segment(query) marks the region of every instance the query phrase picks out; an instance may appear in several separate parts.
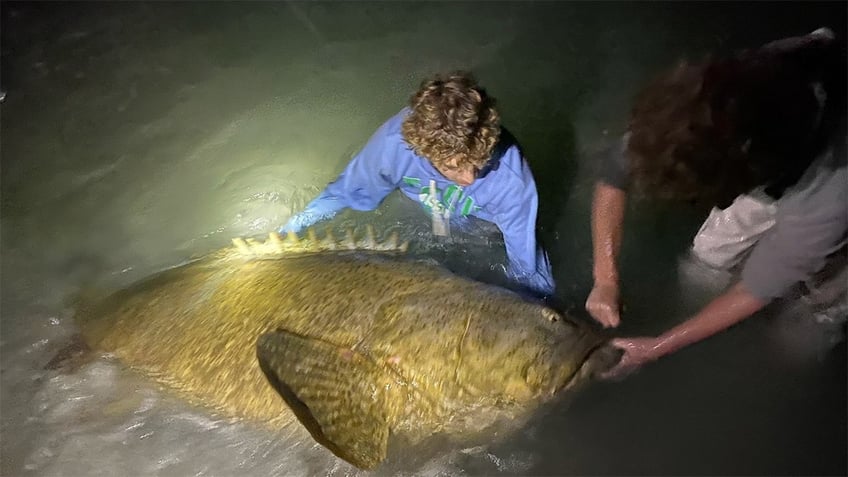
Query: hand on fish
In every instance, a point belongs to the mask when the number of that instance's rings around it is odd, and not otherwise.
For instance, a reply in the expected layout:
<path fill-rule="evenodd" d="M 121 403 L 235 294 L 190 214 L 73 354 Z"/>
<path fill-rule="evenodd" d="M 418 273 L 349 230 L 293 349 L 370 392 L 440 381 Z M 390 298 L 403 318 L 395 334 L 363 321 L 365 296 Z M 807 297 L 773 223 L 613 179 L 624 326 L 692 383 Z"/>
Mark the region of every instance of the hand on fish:
<path fill-rule="evenodd" d="M 658 346 L 660 342 L 658 338 L 650 337 L 638 337 L 634 338 L 616 338 L 611 341 L 612 345 L 621 349 L 625 352 L 617 365 L 601 375 L 602 379 L 620 379 L 627 376 L 645 364 L 655 360 L 661 356 L 658 350 Z"/>
<path fill-rule="evenodd" d="M 618 285 L 613 284 L 596 284 L 593 288 L 589 296 L 585 305 L 586 309 L 595 320 L 602 324 L 604 328 L 617 327 L 620 322 L 619 295 Z"/>

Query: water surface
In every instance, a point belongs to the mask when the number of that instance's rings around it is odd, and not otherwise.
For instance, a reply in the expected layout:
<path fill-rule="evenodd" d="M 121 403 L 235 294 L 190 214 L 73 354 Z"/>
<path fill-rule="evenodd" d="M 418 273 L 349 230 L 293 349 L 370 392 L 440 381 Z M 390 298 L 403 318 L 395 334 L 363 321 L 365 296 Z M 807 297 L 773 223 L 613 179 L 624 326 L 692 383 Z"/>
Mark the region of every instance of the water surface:
<path fill-rule="evenodd" d="M 497 99 L 507 126 L 520 141 L 537 176 L 541 199 L 541 234 L 550 251 L 562 301 L 579 311 L 591 285 L 589 210 L 592 162 L 623 130 L 631 96 L 650 75 L 679 59 L 755 45 L 828 25 L 845 34 L 846 5 L 805 3 L 419 2 L 239 2 L 23 4 L 2 3 L 2 87 L 8 94 L 2 105 L 2 314 L 0 322 L 1 475 L 359 475 L 300 432 L 272 433 L 244 423 L 229 423 L 178 400 L 110 359 L 99 359 L 70 374 L 41 369 L 74 332 L 72 298 L 83 284 L 98 283 L 118 287 L 227 243 L 231 237 L 264 233 L 279 226 L 335 176 L 380 123 L 402 107 L 421 79 L 435 71 L 470 68 Z M 595 384 L 547 406 L 518 432 L 494 435 L 484 446 L 461 447 L 434 444 L 424 452 L 394 454 L 377 475 L 707 475 L 846 474 L 846 347 L 830 344 L 826 327 L 815 326 L 809 309 L 780 302 L 729 332 L 653 365 L 623 382 Z M 627 308 L 622 333 L 652 335 L 684 319 L 720 291 L 727 281 L 686 261 L 686 248 L 702 217 L 692 209 L 635 207 L 628 219 L 623 265 Z M 398 226 L 425 253 L 475 277 L 495 275 L 504 258 L 498 234 L 458 236 L 452 245 L 432 241 L 416 208 L 394 196 L 377 211 L 376 222 Z M 358 224 L 375 216 L 345 214 L 339 221 Z"/>

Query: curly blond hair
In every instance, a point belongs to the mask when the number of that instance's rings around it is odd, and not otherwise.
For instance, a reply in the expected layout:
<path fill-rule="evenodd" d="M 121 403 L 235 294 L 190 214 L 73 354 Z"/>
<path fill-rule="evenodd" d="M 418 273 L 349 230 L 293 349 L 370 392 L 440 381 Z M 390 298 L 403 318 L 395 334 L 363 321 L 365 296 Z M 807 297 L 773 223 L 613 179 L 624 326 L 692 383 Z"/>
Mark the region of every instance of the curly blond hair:
<path fill-rule="evenodd" d="M 494 106 L 494 99 L 487 96 L 485 90 L 479 86 L 473 76 L 466 72 L 456 72 L 445 76 L 439 75 L 423 81 L 419 89 L 410 99 L 411 112 L 403 121 L 402 134 L 415 153 L 427 159 L 436 167 L 450 165 L 459 168 L 472 167 L 480 169 L 486 164 L 500 136 L 500 117 Z"/>

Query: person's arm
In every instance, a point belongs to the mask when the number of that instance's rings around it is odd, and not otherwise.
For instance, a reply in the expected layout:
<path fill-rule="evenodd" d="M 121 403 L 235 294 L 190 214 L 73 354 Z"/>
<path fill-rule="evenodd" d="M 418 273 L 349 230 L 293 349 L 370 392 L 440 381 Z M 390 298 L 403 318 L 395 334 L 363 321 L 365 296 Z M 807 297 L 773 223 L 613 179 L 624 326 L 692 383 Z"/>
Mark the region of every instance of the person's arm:
<path fill-rule="evenodd" d="M 712 301 L 694 316 L 657 337 L 617 338 L 612 340 L 611 344 L 625 351 L 618 365 L 605 374 L 607 378 L 621 375 L 649 362 L 710 337 L 749 317 L 766 305 L 769 300 L 764 300 L 751 293 L 743 283 L 738 283 L 729 290 Z"/>
<path fill-rule="evenodd" d="M 629 179 L 625 153 L 629 139 L 629 133 L 623 136 L 620 141 L 603 155 L 598 162 L 596 173 L 598 179 L 594 191 L 591 214 L 593 257 L 593 272 L 594 284 L 585 306 L 591 316 L 605 327 L 616 327 L 620 322 L 618 257 L 621 245 L 623 223 L 626 206 L 626 191 Z"/>
<path fill-rule="evenodd" d="M 547 255 L 538 243 L 535 230 L 538 206 L 538 197 L 534 179 L 526 162 L 522 161 L 521 179 L 511 183 L 508 190 L 503 190 L 504 203 L 499 207 L 501 211 L 494 214 L 494 221 L 503 234 L 508 261 L 507 275 L 511 280 L 541 297 L 548 297 L 554 295 L 555 285 L 551 267 Z"/>
<path fill-rule="evenodd" d="M 781 205 L 775 226 L 758 243 L 743 268 L 741 281 L 688 320 L 657 337 L 624 338 L 612 340 L 612 344 L 625 350 L 621 363 L 607 375 L 614 376 L 714 335 L 747 318 L 778 297 L 784 295 L 791 286 L 807 278 L 823 266 L 829 254 L 844 245 L 848 231 L 848 198 L 845 193 L 848 188 L 848 173 L 844 164 L 844 149 L 841 150 L 843 166 L 835 168 L 823 167 L 812 170 L 812 182 L 806 183 L 804 189 L 787 197 Z"/>
<path fill-rule="evenodd" d="M 280 228 L 279 232 L 284 235 L 290 231 L 297 233 L 307 228 L 320 221 L 329 219 L 335 216 L 339 211 L 347 206 L 343 195 L 337 190 L 333 190 L 338 188 L 339 178 L 326 188 L 300 212 L 291 216 L 287 222 Z"/>
<path fill-rule="evenodd" d="M 373 210 L 397 185 L 398 179 L 396 158 L 401 144 L 389 133 L 389 126 L 395 117 L 378 129 L 361 151 L 357 153 L 336 180 L 331 183 L 301 212 L 292 216 L 280 230 L 283 234 L 289 231 L 299 232 L 319 221 L 331 218 L 342 209 L 348 207 L 358 210 Z"/>
<path fill-rule="evenodd" d="M 586 308 L 590 315 L 605 327 L 616 327 L 620 323 L 618 257 L 620 249 L 624 216 L 626 205 L 626 191 L 599 181 L 595 187 L 592 208 L 592 217 L 593 271 L 594 285 L 586 303 Z"/>
<path fill-rule="evenodd" d="M 656 349 L 657 357 L 669 354 L 714 335 L 749 317 L 766 305 L 771 300 L 765 300 L 756 296 L 747 289 L 744 283 L 739 282 L 724 293 L 713 300 L 693 317 L 669 330 L 658 337 Z"/>
<path fill-rule="evenodd" d="M 760 47 L 760 51 L 767 54 L 793 54 L 802 50 L 825 47 L 832 43 L 835 39 L 835 35 L 833 31 L 827 27 L 823 27 L 804 35 L 790 37 L 772 41 Z"/>

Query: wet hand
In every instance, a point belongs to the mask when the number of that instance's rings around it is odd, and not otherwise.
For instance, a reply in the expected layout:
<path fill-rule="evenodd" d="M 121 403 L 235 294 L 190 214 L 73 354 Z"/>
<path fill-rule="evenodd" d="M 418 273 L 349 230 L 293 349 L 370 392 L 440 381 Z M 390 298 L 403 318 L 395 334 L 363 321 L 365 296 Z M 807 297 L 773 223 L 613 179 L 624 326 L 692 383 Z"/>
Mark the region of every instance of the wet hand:
<path fill-rule="evenodd" d="M 636 338 L 618 338 L 611 341 L 612 345 L 623 350 L 624 354 L 617 365 L 601 375 L 601 379 L 620 379 L 630 374 L 645 364 L 655 360 L 660 357 L 659 347 L 659 339 L 652 337 L 638 337 Z"/>
<path fill-rule="evenodd" d="M 595 284 L 587 300 L 585 307 L 591 316 L 606 328 L 619 326 L 620 321 L 619 296 L 619 290 L 617 284 Z"/>

